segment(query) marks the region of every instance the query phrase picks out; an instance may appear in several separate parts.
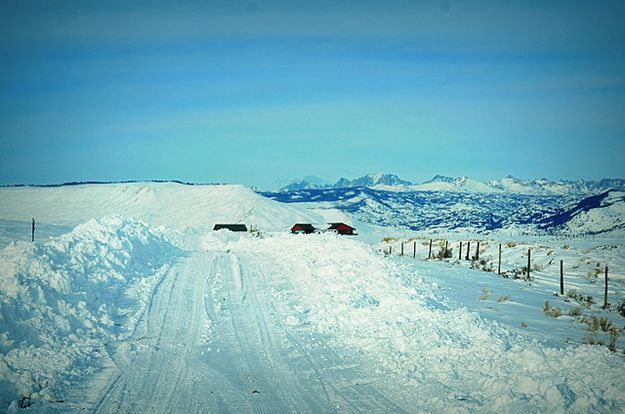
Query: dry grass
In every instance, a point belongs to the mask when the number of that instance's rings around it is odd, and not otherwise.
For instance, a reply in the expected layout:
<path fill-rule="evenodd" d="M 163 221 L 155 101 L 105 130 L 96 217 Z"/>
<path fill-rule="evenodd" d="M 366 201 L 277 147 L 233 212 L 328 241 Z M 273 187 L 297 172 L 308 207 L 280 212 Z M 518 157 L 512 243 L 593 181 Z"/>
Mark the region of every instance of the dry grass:
<path fill-rule="evenodd" d="M 556 318 L 562 315 L 562 312 L 560 308 L 554 307 L 555 308 L 550 307 L 549 301 L 545 301 L 543 307 L 543 311 L 545 315 L 549 317 Z"/>
<path fill-rule="evenodd" d="M 441 240 L 439 243 L 439 251 L 434 257 L 440 260 L 447 259 L 452 257 L 452 250 L 449 244 L 447 249 L 445 249 L 446 244 L 446 240 Z"/>
<path fill-rule="evenodd" d="M 586 344 L 597 345 L 606 345 L 612 352 L 616 352 L 616 343 L 620 335 L 622 330 L 614 326 L 610 320 L 606 317 L 598 317 L 593 315 L 590 317 L 583 317 L 582 322 L 586 324 L 586 330 L 588 334 L 582 338 L 582 342 Z"/>

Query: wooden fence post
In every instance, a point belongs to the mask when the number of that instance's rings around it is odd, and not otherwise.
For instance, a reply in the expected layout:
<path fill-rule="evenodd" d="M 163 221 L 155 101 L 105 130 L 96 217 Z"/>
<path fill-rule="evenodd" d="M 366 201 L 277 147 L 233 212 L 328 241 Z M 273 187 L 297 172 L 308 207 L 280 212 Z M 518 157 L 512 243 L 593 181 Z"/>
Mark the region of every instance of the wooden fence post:
<path fill-rule="evenodd" d="M 417 244 L 415 240 L 413 243 L 413 258 L 417 258 L 416 257 Z"/>
<path fill-rule="evenodd" d="M 564 295 L 564 281 L 563 264 L 563 260 L 560 260 L 560 294 L 563 295 Z"/>
<path fill-rule="evenodd" d="M 468 241 L 467 244 L 467 249 L 466 256 L 465 260 L 469 260 L 470 250 L 470 241 Z"/>
<path fill-rule="evenodd" d="M 430 238 L 429 249 L 428 256 L 428 260 L 431 259 L 432 245 L 433 240 L 431 239 Z"/>
<path fill-rule="evenodd" d="M 462 246 L 463 242 L 461 240 L 459 243 L 459 260 L 458 258 L 459 262 L 462 258 Z"/>
<path fill-rule="evenodd" d="M 531 259 L 531 249 L 528 249 L 528 254 L 527 271 L 527 279 L 531 281 L 530 271 Z"/>
<path fill-rule="evenodd" d="M 499 254 L 498 269 L 498 273 L 500 276 L 501 272 L 501 262 L 502 250 L 502 246 L 500 242 L 499 247 Z"/>
<path fill-rule="evenodd" d="M 448 249 L 448 242 L 446 239 L 445 244 L 445 248 L 443 256 L 443 260 L 444 259 L 447 257 Z"/>
<path fill-rule="evenodd" d="M 608 305 L 608 265 L 606 265 L 605 268 L 605 283 L 604 300 L 604 304 L 603 308 L 606 309 L 607 309 Z"/>
<path fill-rule="evenodd" d="M 392 245 L 389 245 L 389 256 L 392 256 Z"/>
<path fill-rule="evenodd" d="M 33 217 L 32 222 L 32 229 L 31 238 L 31 242 L 34 242 L 35 226 L 35 220 Z"/>
<path fill-rule="evenodd" d="M 404 254 L 404 242 L 402 242 L 401 245 L 401 251 L 400 255 L 403 256 Z"/>
<path fill-rule="evenodd" d="M 480 243 L 478 240 L 477 244 L 476 253 L 476 260 L 479 260 L 479 253 Z"/>

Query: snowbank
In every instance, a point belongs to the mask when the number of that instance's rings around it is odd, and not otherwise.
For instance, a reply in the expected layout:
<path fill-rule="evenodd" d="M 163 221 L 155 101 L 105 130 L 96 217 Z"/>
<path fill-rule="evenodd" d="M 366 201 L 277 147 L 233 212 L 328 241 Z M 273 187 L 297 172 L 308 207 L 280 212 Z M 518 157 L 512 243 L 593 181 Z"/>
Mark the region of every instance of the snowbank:
<path fill-rule="evenodd" d="M 324 234 L 303 236 L 277 235 L 263 239 L 244 238 L 225 246 L 238 254 L 249 254 L 262 261 L 276 288 L 275 296 L 282 305 L 286 329 L 302 329 L 324 335 L 336 348 L 356 350 L 373 367 L 375 377 L 388 377 L 389 388 L 401 398 L 418 392 L 415 410 L 441 412 L 554 412 L 625 411 L 624 359 L 601 347 L 584 346 L 556 349 L 541 346 L 538 342 L 513 334 L 500 324 L 482 319 L 478 314 L 456 306 L 446 298 L 436 284 L 417 276 L 408 266 L 377 254 L 368 247 L 352 239 Z"/>
<path fill-rule="evenodd" d="M 168 263 L 181 252 L 159 231 L 151 229 L 144 223 L 114 215 L 80 225 L 66 235 L 52 239 L 44 244 L 19 242 L 11 244 L 0 251 L 0 396 L 0 410 L 30 405 L 38 400 L 55 401 L 72 379 L 95 372 L 109 342 L 122 339 L 129 334 L 146 304 L 146 300 L 154 285 L 168 269 Z"/>

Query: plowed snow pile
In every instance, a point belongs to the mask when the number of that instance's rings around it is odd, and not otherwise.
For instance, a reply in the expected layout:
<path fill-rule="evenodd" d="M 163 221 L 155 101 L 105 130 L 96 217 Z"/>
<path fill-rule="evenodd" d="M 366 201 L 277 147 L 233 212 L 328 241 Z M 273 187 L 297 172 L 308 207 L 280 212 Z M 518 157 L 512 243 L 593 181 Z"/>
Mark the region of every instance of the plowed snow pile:
<path fill-rule="evenodd" d="M 353 240 L 325 234 L 303 236 L 279 235 L 262 239 L 245 238 L 229 243 L 211 236 L 204 240 L 205 248 L 228 249 L 237 254 L 253 255 L 274 283 L 276 298 L 283 308 L 285 324 L 293 329 L 306 330 L 324 335 L 338 349 L 350 349 L 361 354 L 364 361 L 368 361 L 377 378 L 383 377 L 397 400 L 410 400 L 417 411 L 450 412 L 482 411 L 491 412 L 625 412 L 625 360 L 602 347 L 582 346 L 556 350 L 511 333 L 502 325 L 482 319 L 479 315 L 451 303 L 436 285 L 421 278 L 406 266 L 378 255 L 369 247 Z"/>
<path fill-rule="evenodd" d="M 100 220 L 92 220 L 75 228 L 72 232 L 43 244 L 19 242 L 10 244 L 0 252 L 0 407 L 26 407 L 38 400 L 54 401 L 58 390 L 71 386 L 72 378 L 83 377 L 98 370 L 102 357 L 111 343 L 122 340 L 131 333 L 136 320 L 146 306 L 145 299 L 155 284 L 168 268 L 168 263 L 181 252 L 160 232 L 152 229 L 143 223 L 111 215 Z"/>

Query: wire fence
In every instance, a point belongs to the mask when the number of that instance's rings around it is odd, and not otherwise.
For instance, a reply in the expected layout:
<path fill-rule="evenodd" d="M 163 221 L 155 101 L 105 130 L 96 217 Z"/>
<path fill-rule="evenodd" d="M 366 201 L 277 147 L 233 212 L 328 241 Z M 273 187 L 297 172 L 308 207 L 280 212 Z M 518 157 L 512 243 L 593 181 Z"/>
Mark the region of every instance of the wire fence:
<path fill-rule="evenodd" d="M 401 240 L 385 238 L 380 251 L 387 256 L 400 256 L 417 260 L 442 261 L 467 265 L 474 269 L 496 274 L 507 278 L 520 279 L 531 283 L 537 274 L 551 280 L 557 280 L 560 295 L 565 296 L 566 283 L 573 278 L 581 278 L 595 285 L 593 291 L 597 291 L 598 283 L 603 283 L 603 294 L 602 309 L 610 309 L 609 294 L 611 287 L 611 269 L 604 256 L 597 261 L 578 252 L 572 252 L 569 245 L 564 245 L 560 250 L 544 246 L 538 246 L 527 243 L 507 242 L 498 242 L 490 240 L 475 240 L 417 239 Z M 569 290 L 568 295 L 577 295 L 576 290 Z M 619 307 L 619 312 L 625 316 L 625 309 Z M 567 270 L 567 259 L 570 263 Z M 562 257 L 558 257 L 559 252 Z"/>

